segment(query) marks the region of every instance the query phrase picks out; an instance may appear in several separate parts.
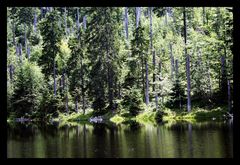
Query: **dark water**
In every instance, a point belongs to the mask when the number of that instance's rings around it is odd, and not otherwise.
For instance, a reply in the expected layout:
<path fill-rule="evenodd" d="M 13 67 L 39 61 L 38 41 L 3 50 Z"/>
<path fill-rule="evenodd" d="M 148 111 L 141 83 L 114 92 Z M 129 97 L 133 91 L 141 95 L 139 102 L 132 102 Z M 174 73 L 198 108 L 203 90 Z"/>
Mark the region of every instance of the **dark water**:
<path fill-rule="evenodd" d="M 232 124 L 228 122 L 207 122 L 209 123 L 187 124 L 189 123 L 166 124 L 154 126 L 155 125 L 145 125 L 145 126 L 134 123 L 127 125 L 118 125 L 120 126 L 101 124 L 97 124 L 93 125 L 89 124 L 79 124 L 75 126 L 63 126 L 63 127 L 52 125 L 15 124 L 14 126 L 8 126 L 8 138 L 7 145 L 9 158 L 15 157 L 20 158 L 46 158 L 50 157 L 59 158 L 63 157 L 72 158 L 92 158 L 96 157 L 133 158 L 218 158 L 233 157 L 233 139 Z"/>

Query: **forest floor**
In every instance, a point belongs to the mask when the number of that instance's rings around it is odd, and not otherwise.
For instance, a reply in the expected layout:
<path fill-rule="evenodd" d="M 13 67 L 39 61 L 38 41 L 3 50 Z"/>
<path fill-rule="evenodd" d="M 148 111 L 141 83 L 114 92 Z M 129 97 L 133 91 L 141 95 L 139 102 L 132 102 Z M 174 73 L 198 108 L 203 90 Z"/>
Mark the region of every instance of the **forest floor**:
<path fill-rule="evenodd" d="M 188 113 L 188 112 L 177 109 L 166 109 L 168 108 L 163 109 L 161 113 L 156 112 L 158 111 L 146 110 L 140 113 L 136 116 L 132 116 L 128 113 L 124 111 L 116 112 L 109 112 L 104 115 L 100 116 L 103 120 L 103 122 L 112 122 L 116 124 L 125 123 L 131 121 L 135 121 L 139 123 L 146 124 L 156 124 L 159 122 L 164 122 L 183 121 L 192 122 L 190 123 L 205 121 L 222 121 L 230 117 L 227 109 L 224 105 L 223 107 L 216 107 L 208 110 L 200 108 L 196 108 L 192 109 L 192 111 Z M 89 122 L 90 119 L 94 117 L 93 111 L 90 110 L 89 112 L 84 115 L 81 113 L 77 113 L 73 112 L 72 114 L 58 114 L 60 115 L 56 118 L 51 119 L 56 122 L 66 123 L 75 122 Z"/>
<path fill-rule="evenodd" d="M 109 112 L 101 116 L 102 122 L 111 122 L 117 124 L 132 122 L 132 121 L 137 122 L 143 124 L 157 124 L 163 122 L 167 122 L 184 121 L 192 123 L 196 122 L 209 121 L 222 121 L 227 119 L 231 116 L 229 114 L 226 106 L 221 106 L 209 109 L 205 109 L 196 107 L 192 109 L 192 111 L 188 113 L 188 112 L 182 110 L 176 109 L 171 109 L 165 108 L 160 111 L 154 111 L 150 109 L 142 112 L 135 116 L 132 116 L 127 112 L 123 110 L 114 112 Z M 61 123 L 61 125 L 67 124 L 71 124 L 79 122 L 89 123 L 90 119 L 92 119 L 96 117 L 93 112 L 94 111 L 90 109 L 85 113 L 87 114 L 72 112 L 74 113 L 59 113 L 57 117 L 52 117 L 50 114 L 47 118 L 48 122 L 57 122 Z M 10 122 L 14 121 L 14 119 L 9 119 L 6 121 Z M 34 119 L 30 121 L 39 121 Z"/>

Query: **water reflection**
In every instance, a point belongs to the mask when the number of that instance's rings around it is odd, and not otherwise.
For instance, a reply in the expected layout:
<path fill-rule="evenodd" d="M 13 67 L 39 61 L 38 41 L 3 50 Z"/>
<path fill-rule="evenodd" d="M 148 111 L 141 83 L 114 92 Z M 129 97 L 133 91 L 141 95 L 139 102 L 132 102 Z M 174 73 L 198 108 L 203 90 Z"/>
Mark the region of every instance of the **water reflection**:
<path fill-rule="evenodd" d="M 125 158 L 129 157 L 140 158 L 144 157 L 157 158 L 178 158 L 213 157 L 233 157 L 232 134 L 232 123 L 214 122 L 209 122 L 193 124 L 183 122 L 179 123 L 158 125 L 142 125 L 136 122 L 130 122 L 121 125 L 107 124 L 77 124 L 74 126 L 65 126 L 38 124 L 22 124 L 8 125 L 8 157 L 77 157 L 81 158 L 102 157 L 106 157 Z"/>

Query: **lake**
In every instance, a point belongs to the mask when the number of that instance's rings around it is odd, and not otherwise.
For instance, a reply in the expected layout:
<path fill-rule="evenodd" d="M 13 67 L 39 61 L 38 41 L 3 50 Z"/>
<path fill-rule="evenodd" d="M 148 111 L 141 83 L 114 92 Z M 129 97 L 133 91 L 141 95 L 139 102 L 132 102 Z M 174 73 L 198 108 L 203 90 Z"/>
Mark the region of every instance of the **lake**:
<path fill-rule="evenodd" d="M 173 123 L 172 124 L 168 123 L 156 125 L 142 125 L 135 122 L 128 124 L 115 125 L 113 124 L 80 124 L 60 126 L 59 124 L 45 125 L 47 124 L 25 124 L 17 123 L 13 125 L 8 125 L 7 130 L 8 134 L 7 147 L 7 154 L 9 158 L 97 158 L 101 157 L 108 158 L 229 158 L 233 157 L 233 125 L 231 121 L 223 122 L 205 122 L 193 124 L 183 122 Z"/>

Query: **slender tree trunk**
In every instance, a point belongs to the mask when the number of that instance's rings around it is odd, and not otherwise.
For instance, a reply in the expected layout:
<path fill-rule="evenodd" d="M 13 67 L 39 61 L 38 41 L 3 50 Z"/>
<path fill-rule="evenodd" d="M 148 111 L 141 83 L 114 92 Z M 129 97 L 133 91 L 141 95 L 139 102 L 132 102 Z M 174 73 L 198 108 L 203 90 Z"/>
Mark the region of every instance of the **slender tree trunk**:
<path fill-rule="evenodd" d="M 180 88 L 180 83 L 179 85 L 180 82 L 179 81 L 178 68 L 179 68 L 178 63 L 178 59 L 176 59 L 175 62 L 175 68 L 176 66 L 175 71 L 175 75 L 176 83 L 178 83 L 179 87 Z M 180 91 L 180 89 L 179 90 L 178 94 L 180 95 L 178 95 L 179 99 L 179 107 L 181 111 L 182 108 L 182 97 Z"/>
<path fill-rule="evenodd" d="M 9 69 L 10 80 L 12 83 L 13 75 L 13 66 L 14 65 L 10 64 Z"/>
<path fill-rule="evenodd" d="M 188 54 L 187 53 L 187 30 L 186 19 L 186 15 L 185 6 L 184 9 L 183 13 L 184 21 L 184 34 L 185 48 L 186 62 L 187 78 L 187 109 L 189 113 L 191 110 L 191 91 L 190 76 L 190 58 Z"/>
<path fill-rule="evenodd" d="M 30 47 L 27 48 L 28 62 L 30 59 Z"/>
<path fill-rule="evenodd" d="M 155 79 L 156 75 L 155 72 L 156 64 L 156 60 L 155 57 L 156 59 L 156 54 L 155 53 L 157 52 L 153 51 L 153 92 L 155 92 Z"/>
<path fill-rule="evenodd" d="M 36 9 L 35 7 L 34 16 L 34 24 L 33 29 L 34 27 L 34 34 L 36 32 L 37 28 L 37 18 Z"/>
<path fill-rule="evenodd" d="M 155 58 L 156 54 L 154 53 L 156 53 L 154 50 L 153 55 L 153 91 L 155 94 L 154 93 L 155 97 L 155 100 L 156 110 L 158 110 L 158 95 L 155 88 L 155 74 L 156 60 Z"/>
<path fill-rule="evenodd" d="M 53 70 L 54 74 L 54 96 L 56 96 L 56 79 L 55 66 L 55 58 L 54 61 L 54 66 Z"/>
<path fill-rule="evenodd" d="M 149 23 L 150 28 L 149 26 L 150 32 L 149 30 L 150 42 L 150 51 L 152 55 L 153 56 L 154 56 L 153 49 L 153 45 L 152 38 L 153 34 L 152 29 L 152 7 L 149 7 L 148 10 L 149 10 L 149 14 L 150 22 L 149 21 L 150 25 Z M 154 91 L 155 86 L 153 84 L 153 93 Z M 147 80 L 145 81 L 148 81 L 148 76 L 147 78 L 146 76 Z M 150 90 L 147 88 L 146 86 L 146 90 Z M 152 97 L 149 98 L 152 99 Z"/>
<path fill-rule="evenodd" d="M 24 24 L 24 36 L 25 48 L 25 52 L 27 52 L 27 35 L 26 28 L 26 24 Z"/>
<path fill-rule="evenodd" d="M 64 91 L 65 87 L 65 68 L 62 76 L 62 84 L 63 88 L 62 88 Z"/>
<path fill-rule="evenodd" d="M 171 67 L 171 79 L 173 82 L 174 74 L 174 59 L 172 51 L 172 45 L 171 42 L 169 45 L 170 49 L 170 53 Z"/>
<path fill-rule="evenodd" d="M 136 7 L 136 27 L 137 29 L 140 21 L 141 11 L 141 7 Z"/>
<path fill-rule="evenodd" d="M 60 78 L 59 81 L 60 92 L 62 95 L 62 78 Z"/>
<path fill-rule="evenodd" d="M 19 51 L 20 63 L 22 63 L 22 44 L 20 42 L 19 47 Z"/>
<path fill-rule="evenodd" d="M 16 45 L 16 55 L 17 59 L 19 55 L 19 48 L 17 43 Z"/>
<path fill-rule="evenodd" d="M 13 45 L 17 44 L 16 43 L 15 40 L 15 23 L 13 22 L 12 26 L 13 40 Z M 14 21 L 14 20 L 13 19 L 13 21 Z"/>
<path fill-rule="evenodd" d="M 44 15 L 43 11 L 43 7 L 41 7 L 41 20 L 44 16 L 43 13 Z"/>
<path fill-rule="evenodd" d="M 84 78 L 83 65 L 83 59 L 81 59 L 81 74 L 82 86 L 81 91 L 82 89 L 82 100 L 83 110 L 83 114 L 85 114 L 85 96 L 84 83 Z"/>
<path fill-rule="evenodd" d="M 150 33 L 149 31 L 150 39 L 150 47 L 151 53 L 153 51 L 153 47 L 152 38 L 153 33 L 152 35 L 152 7 L 149 7 L 149 11 L 150 23 Z"/>
<path fill-rule="evenodd" d="M 148 66 L 147 59 L 145 60 L 146 74 L 146 93 L 145 97 L 146 105 L 150 104 L 149 103 L 149 87 L 148 74 Z"/>
<path fill-rule="evenodd" d="M 67 34 L 68 29 L 67 22 L 67 10 L 65 6 L 64 10 L 64 14 L 65 28 L 65 33 L 67 36 L 68 32 Z"/>
<path fill-rule="evenodd" d="M 208 64 L 208 74 L 209 88 L 209 94 L 211 98 L 212 92 L 212 82 L 211 81 L 210 68 Z"/>
<path fill-rule="evenodd" d="M 118 99 L 121 99 L 121 84 L 119 80 L 118 87 Z"/>
<path fill-rule="evenodd" d="M 78 31 L 80 27 L 79 20 L 79 8 L 77 8 L 77 27 Z"/>
<path fill-rule="evenodd" d="M 226 95 L 227 91 L 226 93 L 227 85 L 227 80 L 226 65 L 226 60 L 224 55 L 222 55 L 221 58 L 221 82 L 220 80 L 221 84 L 221 90 L 223 94 L 223 97 L 226 98 Z"/>
<path fill-rule="evenodd" d="M 129 8 L 125 7 L 125 26 L 126 38 L 128 41 L 128 9 Z"/>
<path fill-rule="evenodd" d="M 205 11 L 205 7 L 201 8 L 203 9 L 202 20 L 203 18 L 203 25 L 205 25 L 205 18 L 206 12 Z"/>
<path fill-rule="evenodd" d="M 68 93 L 67 91 L 66 98 L 66 111 L 68 114 L 69 109 L 68 111 Z"/>
<path fill-rule="evenodd" d="M 165 25 L 168 25 L 168 16 L 167 7 L 165 7 Z"/>
<path fill-rule="evenodd" d="M 228 109 L 230 113 L 231 111 L 231 91 L 230 84 L 230 80 L 227 80 L 228 92 Z"/>
<path fill-rule="evenodd" d="M 144 71 L 145 73 L 144 68 L 144 56 L 143 54 L 141 60 L 142 66 L 141 64 L 142 68 L 141 67 L 142 71 L 142 88 L 143 96 L 144 96 L 143 100 L 146 101 L 145 98 L 145 82 Z"/>
<path fill-rule="evenodd" d="M 113 91 L 112 86 L 113 88 L 112 75 L 112 71 L 110 66 L 108 64 L 108 84 L 109 88 L 108 86 L 109 100 L 109 105 L 111 110 L 113 110 Z"/>
<path fill-rule="evenodd" d="M 78 112 L 78 96 L 76 96 L 75 103 L 75 110 L 77 114 Z"/>
<path fill-rule="evenodd" d="M 159 60 L 159 81 L 161 81 L 162 74 L 161 73 L 161 67 L 162 63 L 161 65 L 161 60 Z M 161 89 L 161 85 L 159 85 L 159 89 Z"/>
<path fill-rule="evenodd" d="M 87 27 L 85 26 L 87 26 L 86 23 L 87 25 L 86 20 L 86 14 L 83 18 L 83 26 L 85 31 Z"/>
<path fill-rule="evenodd" d="M 178 64 L 178 59 L 176 59 L 175 62 L 175 78 L 178 79 L 178 67 L 179 69 Z"/>

